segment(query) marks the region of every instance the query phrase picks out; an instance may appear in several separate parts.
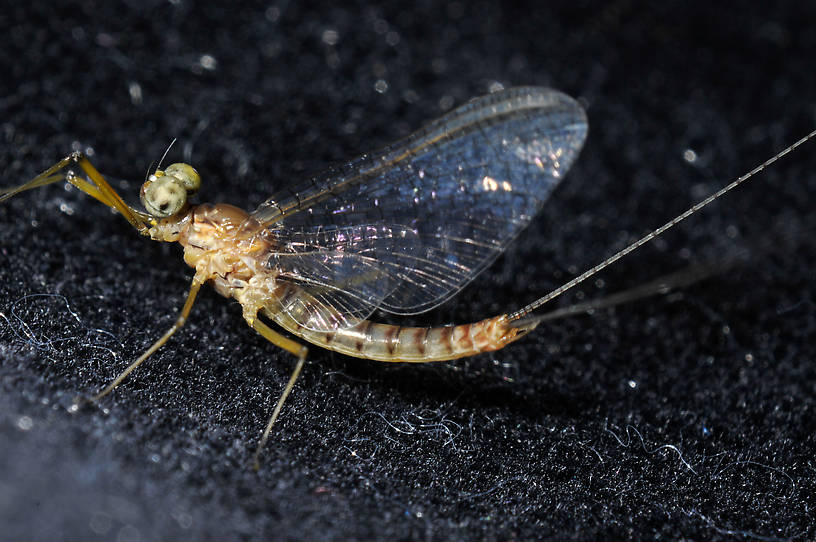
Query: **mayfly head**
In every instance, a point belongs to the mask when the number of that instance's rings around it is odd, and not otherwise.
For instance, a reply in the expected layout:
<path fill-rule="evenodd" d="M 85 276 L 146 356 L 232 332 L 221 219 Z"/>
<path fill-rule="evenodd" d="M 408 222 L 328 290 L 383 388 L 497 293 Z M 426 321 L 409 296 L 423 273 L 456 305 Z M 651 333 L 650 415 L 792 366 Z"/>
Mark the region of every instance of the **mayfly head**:
<path fill-rule="evenodd" d="M 197 171 L 190 165 L 183 163 L 170 164 L 165 170 L 156 170 L 142 186 L 140 193 L 141 202 L 148 213 L 155 218 L 165 218 L 173 216 L 186 209 L 188 197 L 196 193 L 201 185 L 201 178 Z"/>

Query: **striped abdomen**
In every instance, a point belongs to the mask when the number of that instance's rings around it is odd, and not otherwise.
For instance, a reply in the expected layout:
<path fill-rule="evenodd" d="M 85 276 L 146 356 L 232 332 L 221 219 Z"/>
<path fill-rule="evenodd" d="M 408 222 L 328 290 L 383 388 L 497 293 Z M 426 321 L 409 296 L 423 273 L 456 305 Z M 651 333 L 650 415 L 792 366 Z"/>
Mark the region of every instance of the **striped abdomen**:
<path fill-rule="evenodd" d="M 519 329 L 508 326 L 505 315 L 463 325 L 436 327 L 405 327 L 364 321 L 353 327 L 327 332 L 310 330 L 301 326 L 285 314 L 267 310 L 266 315 L 291 333 L 313 344 L 350 356 L 388 362 L 425 362 L 449 360 L 502 348 L 525 334 L 531 329 Z"/>

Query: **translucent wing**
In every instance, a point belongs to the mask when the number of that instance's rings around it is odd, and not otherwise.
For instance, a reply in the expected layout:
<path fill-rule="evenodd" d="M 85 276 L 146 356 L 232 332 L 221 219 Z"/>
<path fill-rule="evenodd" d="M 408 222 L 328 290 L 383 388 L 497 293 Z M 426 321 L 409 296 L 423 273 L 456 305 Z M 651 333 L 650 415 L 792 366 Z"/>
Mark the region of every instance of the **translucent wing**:
<path fill-rule="evenodd" d="M 393 146 L 350 162 L 304 184 L 283 191 L 262 204 L 253 214 L 279 242 L 280 252 L 271 256 L 268 265 L 279 267 L 282 279 L 301 285 L 302 299 L 280 306 L 299 323 L 312 329 L 328 329 L 355 324 L 378 307 L 396 314 L 412 314 L 429 310 L 457 292 L 497 257 L 522 228 L 527 225 L 580 152 L 587 133 L 586 115 L 578 103 L 561 92 L 540 88 L 514 88 L 478 98 L 458 108 Z M 325 316 L 335 310 L 342 315 L 334 324 Z"/>
<path fill-rule="evenodd" d="M 400 286 L 406 266 L 410 263 L 409 252 L 418 242 L 417 232 L 400 225 L 382 224 L 370 224 L 359 226 L 331 226 L 300 230 L 281 229 L 272 231 L 276 243 L 285 249 L 270 256 L 266 264 L 280 270 L 277 280 L 297 287 L 283 289 L 270 308 L 275 312 L 283 312 L 308 329 L 328 330 L 353 326 L 365 319 Z"/>

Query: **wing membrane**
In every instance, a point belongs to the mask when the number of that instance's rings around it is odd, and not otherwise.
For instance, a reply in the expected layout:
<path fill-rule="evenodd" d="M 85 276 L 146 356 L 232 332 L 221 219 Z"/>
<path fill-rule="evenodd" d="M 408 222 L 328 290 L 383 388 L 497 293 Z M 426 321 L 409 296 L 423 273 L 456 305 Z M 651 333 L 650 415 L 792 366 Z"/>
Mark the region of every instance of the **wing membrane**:
<path fill-rule="evenodd" d="M 280 241 L 281 253 L 271 256 L 269 264 L 280 268 L 282 278 L 306 287 L 304 306 L 313 305 L 314 314 L 333 308 L 348 315 L 342 326 L 368 316 L 376 307 L 402 315 L 426 311 L 452 296 L 492 262 L 537 212 L 579 153 L 587 132 L 586 116 L 577 101 L 557 91 L 539 88 L 513 88 L 470 101 L 393 146 L 352 161 L 296 187 L 282 191 L 263 203 L 253 214 Z M 295 320 L 309 328 L 321 329 L 327 318 L 310 318 L 305 308 Z M 368 231 L 380 232 L 372 236 L 361 235 L 337 244 L 337 234 Z M 348 297 L 356 299 L 354 312 L 348 313 Z"/>
<path fill-rule="evenodd" d="M 306 230 L 279 229 L 270 231 L 285 250 L 271 255 L 266 263 L 281 271 L 276 280 L 288 282 L 299 287 L 288 289 L 279 301 L 279 309 L 288 313 L 305 328 L 322 330 L 353 326 L 365 319 L 388 297 L 399 287 L 405 267 L 413 263 L 404 248 L 413 246 L 417 240 L 417 233 L 400 225 L 370 224 L 369 225 L 340 227 L 329 226 Z"/>

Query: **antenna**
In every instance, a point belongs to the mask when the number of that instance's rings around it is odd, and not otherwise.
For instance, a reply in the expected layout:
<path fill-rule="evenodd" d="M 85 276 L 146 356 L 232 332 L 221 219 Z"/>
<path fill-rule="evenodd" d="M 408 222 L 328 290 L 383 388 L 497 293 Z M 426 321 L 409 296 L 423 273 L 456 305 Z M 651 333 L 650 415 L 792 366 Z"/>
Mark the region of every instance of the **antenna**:
<path fill-rule="evenodd" d="M 162 163 L 177 140 L 177 138 L 173 138 L 173 139 L 168 146 L 158 163 L 155 169 L 157 170 L 161 168 Z M 153 165 L 156 162 L 151 162 L 147 170 L 145 175 L 144 182 L 148 182 L 147 181 L 154 170 Z"/>
<path fill-rule="evenodd" d="M 159 161 L 157 166 L 156 169 L 160 169 L 162 163 L 171 149 L 174 144 L 175 144 L 177 140 L 178 139 L 174 138 L 173 139 L 168 146 L 162 157 Z"/>
<path fill-rule="evenodd" d="M 641 247 L 641 246 L 654 239 L 735 188 L 808 141 L 816 136 L 816 129 L 808 134 L 719 190 L 691 207 L 684 212 L 598 264 L 542 297 L 520 309 L 508 315 L 507 320 L 512 322 L 523 318 L 543 305 L 596 274 L 613 263 Z"/>

